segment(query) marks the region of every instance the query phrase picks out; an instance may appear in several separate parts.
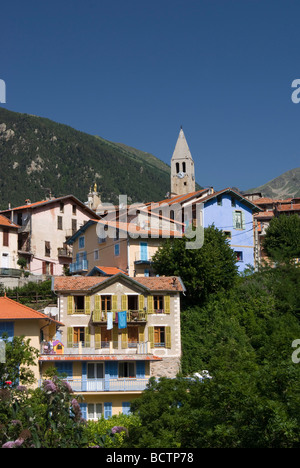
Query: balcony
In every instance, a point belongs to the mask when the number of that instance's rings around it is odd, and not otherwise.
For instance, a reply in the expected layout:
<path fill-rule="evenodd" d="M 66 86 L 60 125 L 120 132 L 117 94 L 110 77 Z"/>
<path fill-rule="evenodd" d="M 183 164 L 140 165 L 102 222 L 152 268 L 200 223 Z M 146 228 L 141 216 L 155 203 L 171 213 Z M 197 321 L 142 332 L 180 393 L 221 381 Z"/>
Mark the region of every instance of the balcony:
<path fill-rule="evenodd" d="M 63 345 L 58 347 L 54 343 L 48 342 L 44 342 L 41 344 L 40 355 L 46 357 L 46 360 L 54 360 L 58 356 L 88 356 L 93 357 L 97 356 L 120 355 L 145 355 L 153 354 L 153 353 L 150 347 L 150 342 L 128 341 L 123 342 L 111 341 L 103 341 L 99 342 L 95 341 L 94 343 L 89 342 L 67 343 L 67 347 Z"/>
<path fill-rule="evenodd" d="M 66 382 L 70 385 L 73 391 L 78 393 L 85 392 L 130 392 L 141 391 L 145 390 L 149 380 L 148 378 L 108 378 L 92 379 L 68 377 L 63 379 Z M 43 385 L 42 384 L 42 380 L 39 380 L 39 386 Z"/>
<path fill-rule="evenodd" d="M 58 248 L 58 258 L 62 257 L 63 258 L 71 258 L 72 256 L 72 250 L 67 248 Z"/>
<path fill-rule="evenodd" d="M 143 252 L 136 252 L 135 257 L 134 263 L 137 264 L 145 264 L 150 265 L 152 261 L 152 258 L 154 254 L 150 254 L 147 252 L 145 252 L 141 251 Z"/>
<path fill-rule="evenodd" d="M 7 277 L 15 277 L 19 278 L 22 276 L 23 272 L 23 271 L 19 269 L 7 268 L 0 268 L 0 276 Z"/>
<path fill-rule="evenodd" d="M 81 260 L 70 264 L 69 269 L 70 269 L 70 273 L 72 274 L 80 272 L 87 271 L 88 269 L 88 261 L 86 260 Z"/>
<path fill-rule="evenodd" d="M 147 320 L 147 315 L 148 315 L 146 310 L 128 310 L 126 311 L 127 315 L 127 323 L 131 323 L 146 322 Z M 98 311 L 93 311 L 92 319 L 94 323 L 107 323 L 107 313 L 110 312 L 110 311 L 104 311 L 96 310 Z M 116 322 L 117 316 L 116 317 L 117 312 L 115 311 L 111 311 L 113 313 L 113 321 Z"/>

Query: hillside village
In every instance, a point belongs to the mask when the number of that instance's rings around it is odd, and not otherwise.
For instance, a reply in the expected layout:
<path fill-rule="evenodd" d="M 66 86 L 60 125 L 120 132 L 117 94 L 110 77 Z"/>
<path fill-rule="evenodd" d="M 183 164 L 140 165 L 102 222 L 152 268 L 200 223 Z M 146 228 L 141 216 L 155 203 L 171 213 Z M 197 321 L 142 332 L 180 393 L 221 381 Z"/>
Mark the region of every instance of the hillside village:
<path fill-rule="evenodd" d="M 181 127 L 171 160 L 171 190 L 162 201 L 130 204 L 124 194 L 120 194 L 118 205 L 102 202 L 96 182 L 92 184 L 85 200 L 80 200 L 71 194 L 56 198 L 51 196 L 44 200 L 32 200 L 30 193 L 22 206 L 10 207 L 0 212 L 0 281 L 4 288 L 14 288 L 31 281 L 39 282 L 51 278 L 53 291 L 57 297 L 57 302 L 38 312 L 5 296 L 0 299 L 0 336 L 4 331 L 10 336 L 30 336 L 33 344 L 39 351 L 38 365 L 33 368 L 37 384 L 41 384 L 47 370 L 52 367 L 67 375 L 66 379 L 76 394 L 84 395 L 81 410 L 84 418 L 90 420 L 130 412 L 130 404 L 146 387 L 150 377 L 175 377 L 180 370 L 181 348 L 180 316 L 182 296 L 187 288 L 179 276 L 158 276 L 153 268 L 152 258 L 165 241 L 187 237 L 188 233 L 214 226 L 225 234 L 231 248 L 235 253 L 238 270 L 241 274 L 249 268 L 257 270 L 262 263 L 270 261 L 263 247 L 263 240 L 271 219 L 282 214 L 300 214 L 300 198 L 290 198 L 283 200 L 264 198 L 260 192 L 243 194 L 228 186 L 216 192 L 213 187 L 196 190 L 194 162 L 182 128 Z M 190 243 L 189 249 L 199 248 L 199 244 Z"/>

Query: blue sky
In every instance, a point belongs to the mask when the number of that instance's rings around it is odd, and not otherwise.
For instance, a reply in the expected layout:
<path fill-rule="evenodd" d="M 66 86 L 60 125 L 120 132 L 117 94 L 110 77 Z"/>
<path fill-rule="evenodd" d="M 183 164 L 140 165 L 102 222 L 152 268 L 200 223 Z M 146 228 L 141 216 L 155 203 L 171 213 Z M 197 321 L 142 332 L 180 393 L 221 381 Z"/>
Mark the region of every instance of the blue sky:
<path fill-rule="evenodd" d="M 196 179 L 202 186 L 213 186 L 218 190 L 232 185 L 244 190 L 258 186 L 293 168 L 300 166 L 300 104 L 294 104 L 291 99 L 293 80 L 300 78 L 300 2 L 295 0 L 84 0 L 37 1 L 11 0 L 0 6 L 0 43 L 1 47 L 0 76 L 6 83 L 6 104 L 1 105 L 10 110 L 42 116 L 94 135 L 99 135 L 111 141 L 124 143 L 150 153 L 169 164 L 182 124 L 196 167 Z"/>

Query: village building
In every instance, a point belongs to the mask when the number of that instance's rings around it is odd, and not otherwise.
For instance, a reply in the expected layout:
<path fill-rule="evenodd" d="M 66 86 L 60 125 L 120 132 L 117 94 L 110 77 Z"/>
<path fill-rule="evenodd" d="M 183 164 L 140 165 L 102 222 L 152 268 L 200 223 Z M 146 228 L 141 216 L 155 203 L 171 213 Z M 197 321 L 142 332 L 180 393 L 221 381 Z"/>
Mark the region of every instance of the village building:
<path fill-rule="evenodd" d="M 66 242 L 83 224 L 91 219 L 100 219 L 95 213 L 83 203 L 79 201 L 75 196 L 71 195 L 57 198 L 51 198 L 37 202 L 32 203 L 27 199 L 25 205 L 2 211 L 1 215 L 5 217 L 11 222 L 19 226 L 18 233 L 18 242 L 17 249 L 18 257 L 26 260 L 26 270 L 35 275 L 62 275 L 64 272 L 64 267 L 68 267 L 72 260 L 72 251 Z"/>
<path fill-rule="evenodd" d="M 180 325 L 180 295 L 186 291 L 180 277 L 140 277 L 132 278 L 122 273 L 112 276 L 104 277 L 53 277 L 53 290 L 58 298 L 58 320 L 63 322 L 65 326 L 62 332 L 51 342 L 45 343 L 39 359 L 41 380 L 49 368 L 54 366 L 58 371 L 68 375 L 65 379 L 71 386 L 74 392 L 83 396 L 84 401 L 81 405 L 83 416 L 87 419 L 95 420 L 102 416 L 106 418 L 121 412 L 127 415 L 130 410 L 130 402 L 139 396 L 146 387 L 150 377 L 175 377 L 180 370 L 181 348 Z M 59 349 L 55 348 L 59 343 Z"/>
<path fill-rule="evenodd" d="M 105 267 L 114 267 L 131 276 L 153 276 L 152 264 L 152 257 L 166 238 L 180 238 L 183 234 L 183 224 L 155 213 L 148 212 L 147 208 L 132 216 L 126 209 L 118 215 L 118 219 L 110 220 L 103 219 L 89 221 L 68 240 L 67 244 L 72 246 L 73 254 L 73 261 L 70 266 L 70 274 L 94 274 L 97 267 L 99 271 Z"/>
<path fill-rule="evenodd" d="M 36 349 L 39 353 L 42 352 L 42 348 L 43 342 L 52 342 L 55 338 L 58 329 L 64 325 L 53 318 L 33 309 L 19 303 L 5 296 L 0 298 L 0 341 L 4 333 L 7 339 L 11 340 L 15 337 L 25 337 L 26 339 L 30 339 L 30 346 Z M 37 386 L 40 378 L 40 369 L 38 359 L 36 363 L 37 364 L 30 367 L 36 380 L 36 384 L 33 386 Z"/>
<path fill-rule="evenodd" d="M 18 261 L 18 232 L 19 226 L 5 217 L 5 216 L 0 215 L 0 277 L 5 277 L 9 275 L 15 274 L 19 270 Z"/>

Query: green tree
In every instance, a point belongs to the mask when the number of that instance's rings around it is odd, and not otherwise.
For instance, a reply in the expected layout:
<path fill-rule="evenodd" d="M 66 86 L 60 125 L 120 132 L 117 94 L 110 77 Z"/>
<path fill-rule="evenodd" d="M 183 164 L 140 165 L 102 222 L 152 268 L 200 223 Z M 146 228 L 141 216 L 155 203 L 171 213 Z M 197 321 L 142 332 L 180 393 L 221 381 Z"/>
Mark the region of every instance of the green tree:
<path fill-rule="evenodd" d="M 163 246 L 159 248 L 153 258 L 153 266 L 156 273 L 161 275 L 172 276 L 180 276 L 182 279 L 187 291 L 183 302 L 188 305 L 195 305 L 203 303 L 208 300 L 210 294 L 214 293 L 223 289 L 227 290 L 233 287 L 238 276 L 237 270 L 236 259 L 234 252 L 231 248 L 225 234 L 213 226 L 204 229 L 204 243 L 202 247 L 197 249 L 187 249 L 185 244 L 191 240 L 186 238 L 171 240 L 167 239 Z"/>
<path fill-rule="evenodd" d="M 281 215 L 277 218 L 272 219 L 267 230 L 263 245 L 269 257 L 275 261 L 289 260 L 291 259 L 300 257 L 300 217 L 296 214 L 288 216 L 286 215 Z"/>
<path fill-rule="evenodd" d="M 35 382 L 34 374 L 30 367 L 36 364 L 37 358 L 39 354 L 38 350 L 30 345 L 30 339 L 26 339 L 23 337 L 18 337 L 16 336 L 10 341 L 5 333 L 1 336 L 5 343 L 6 353 L 6 363 L 0 363 L 0 388 L 4 387 L 6 381 L 11 381 L 14 388 L 21 382 L 24 385 L 29 385 Z"/>

